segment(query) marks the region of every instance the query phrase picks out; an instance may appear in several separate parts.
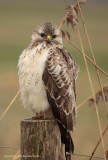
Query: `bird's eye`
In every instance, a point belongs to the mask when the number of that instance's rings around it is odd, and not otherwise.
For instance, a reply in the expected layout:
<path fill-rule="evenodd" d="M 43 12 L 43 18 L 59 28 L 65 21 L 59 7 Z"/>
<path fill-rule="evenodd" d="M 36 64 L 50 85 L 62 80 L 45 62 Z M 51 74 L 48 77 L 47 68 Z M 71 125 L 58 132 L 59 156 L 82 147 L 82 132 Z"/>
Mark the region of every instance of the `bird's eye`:
<path fill-rule="evenodd" d="M 53 34 L 52 38 L 56 38 L 58 36 L 54 35 Z"/>
<path fill-rule="evenodd" d="M 40 34 L 42 38 L 43 37 L 46 35 L 43 33 Z"/>

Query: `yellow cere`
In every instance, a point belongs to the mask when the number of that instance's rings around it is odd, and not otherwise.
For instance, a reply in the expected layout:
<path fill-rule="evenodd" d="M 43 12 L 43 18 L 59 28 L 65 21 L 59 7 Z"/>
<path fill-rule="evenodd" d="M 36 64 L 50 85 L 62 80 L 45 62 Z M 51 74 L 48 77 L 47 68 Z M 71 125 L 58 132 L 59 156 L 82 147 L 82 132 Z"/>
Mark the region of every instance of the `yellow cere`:
<path fill-rule="evenodd" d="M 51 36 L 49 35 L 47 35 L 47 39 L 51 39 Z"/>

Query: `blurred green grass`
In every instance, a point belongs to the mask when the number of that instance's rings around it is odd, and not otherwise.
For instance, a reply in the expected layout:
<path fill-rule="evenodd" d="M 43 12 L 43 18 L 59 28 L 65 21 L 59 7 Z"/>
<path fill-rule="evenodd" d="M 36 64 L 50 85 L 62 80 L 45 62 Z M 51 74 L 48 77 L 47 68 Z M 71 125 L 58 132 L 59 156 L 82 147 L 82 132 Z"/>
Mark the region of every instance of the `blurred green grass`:
<path fill-rule="evenodd" d="M 0 0 L 0 116 L 7 106 L 18 90 L 19 86 L 18 82 L 17 69 L 18 58 L 22 51 L 29 45 L 30 41 L 30 37 L 36 26 L 46 21 L 50 21 L 54 24 L 59 25 L 62 19 L 65 14 L 65 9 L 66 3 L 62 0 L 58 1 L 50 0 L 42 1 L 28 0 L 10 0 L 8 1 L 4 0 Z M 101 67 L 108 73 L 108 20 L 107 22 L 108 14 L 108 6 L 106 5 L 91 4 L 87 3 L 82 8 L 85 21 L 91 41 L 93 48 L 97 64 Z M 75 145 L 75 153 L 84 154 L 91 154 L 92 150 L 96 143 L 99 137 L 99 133 L 95 111 L 93 107 L 89 108 L 88 104 L 85 104 L 82 108 L 78 110 L 77 121 L 77 127 L 73 134 L 73 138 Z M 16 146 L 20 147 L 20 120 L 26 118 L 33 116 L 33 114 L 23 109 L 19 97 L 9 111 L 0 123 L 0 145 Z M 77 82 L 77 105 L 81 102 L 91 94 L 91 92 L 85 67 L 82 55 L 75 48 L 64 41 L 65 46 L 72 55 L 74 59 L 80 66 L 80 70 Z M 103 130 L 107 123 L 104 104 L 100 104 L 99 107 L 99 111 L 102 127 Z M 95 91 L 99 88 L 99 87 L 94 67 L 90 62 L 88 62 L 93 83 Z M 85 51 L 87 55 L 91 57 L 88 45 L 84 34 L 82 24 L 79 18 L 79 26 L 84 44 Z M 4 155 L 14 155 L 16 152 L 16 150 L 10 149 L 0 149 L 0 160 L 7 159 L 7 158 L 4 158 Z M 72 36 L 72 41 L 79 46 L 76 29 L 72 30 L 70 26 L 69 29 Z M 107 78 L 103 74 L 99 72 L 104 85 L 107 81 Z M 101 145 L 97 151 L 96 155 L 103 157 Z M 108 134 L 106 134 L 105 139 L 105 145 L 108 149 Z M 78 160 L 85 159 L 87 158 L 75 157 Z M 8 158 L 10 160 L 13 158 Z M 66 29 L 66 25 L 64 28 Z"/>

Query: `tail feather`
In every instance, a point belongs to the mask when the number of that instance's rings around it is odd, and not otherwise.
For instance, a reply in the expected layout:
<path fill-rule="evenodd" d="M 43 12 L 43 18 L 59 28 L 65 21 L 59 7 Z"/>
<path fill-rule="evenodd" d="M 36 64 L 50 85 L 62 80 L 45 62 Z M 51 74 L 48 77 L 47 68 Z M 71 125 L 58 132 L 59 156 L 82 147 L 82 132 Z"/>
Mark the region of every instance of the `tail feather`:
<path fill-rule="evenodd" d="M 71 160 L 71 155 L 74 151 L 74 145 L 72 139 L 72 138 L 69 131 L 65 129 L 61 123 L 59 121 L 58 124 L 60 129 L 61 135 L 62 144 L 63 142 L 65 145 L 65 152 L 66 160 Z"/>
<path fill-rule="evenodd" d="M 66 160 L 71 160 L 71 155 L 67 154 L 66 156 Z"/>

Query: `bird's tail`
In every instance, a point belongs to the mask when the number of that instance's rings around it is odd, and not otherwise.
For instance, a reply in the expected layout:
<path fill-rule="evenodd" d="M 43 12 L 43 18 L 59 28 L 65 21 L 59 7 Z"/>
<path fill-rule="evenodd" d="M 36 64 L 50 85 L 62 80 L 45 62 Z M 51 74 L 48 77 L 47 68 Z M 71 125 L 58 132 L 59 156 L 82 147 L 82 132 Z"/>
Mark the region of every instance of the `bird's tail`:
<path fill-rule="evenodd" d="M 62 144 L 63 142 L 65 145 L 65 152 L 66 160 L 71 160 L 71 155 L 74 151 L 74 145 L 72 139 L 72 138 L 69 131 L 65 129 L 61 123 L 59 121 L 58 124 L 60 129 L 61 135 Z"/>

